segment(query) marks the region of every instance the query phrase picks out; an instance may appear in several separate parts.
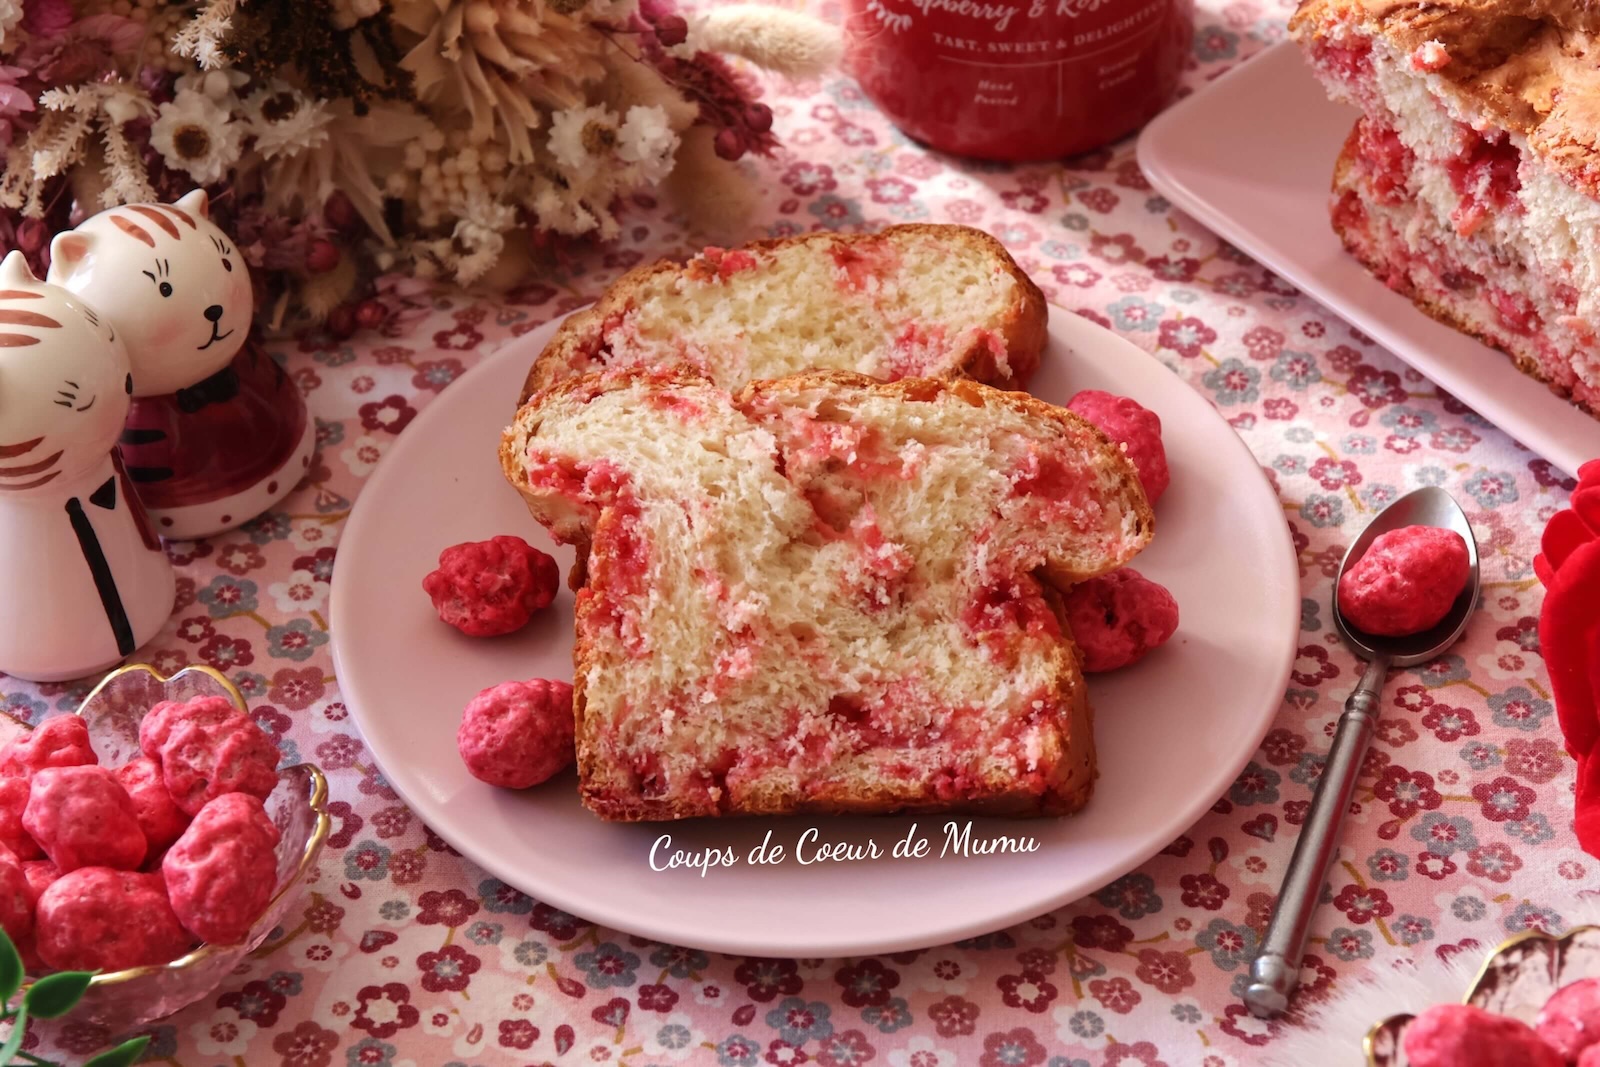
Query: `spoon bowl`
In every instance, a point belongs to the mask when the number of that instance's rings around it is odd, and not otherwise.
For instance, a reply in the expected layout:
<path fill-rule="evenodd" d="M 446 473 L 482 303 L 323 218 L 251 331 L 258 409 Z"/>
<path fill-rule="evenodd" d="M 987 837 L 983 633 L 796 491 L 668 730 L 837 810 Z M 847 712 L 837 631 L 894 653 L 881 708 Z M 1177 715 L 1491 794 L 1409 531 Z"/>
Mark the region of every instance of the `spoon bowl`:
<path fill-rule="evenodd" d="M 1349 547 L 1334 578 L 1332 609 L 1335 627 L 1345 642 L 1359 657 L 1370 661 L 1383 654 L 1393 667 L 1407 667 L 1426 662 L 1443 653 L 1461 637 L 1476 606 L 1481 588 L 1477 544 L 1467 516 L 1451 494 L 1437 487 L 1424 487 L 1395 500 L 1374 518 Z M 1470 568 L 1467 582 L 1444 618 L 1429 630 L 1402 636 L 1371 635 L 1354 627 L 1345 619 L 1338 597 L 1339 584 L 1347 568 L 1358 562 L 1379 535 L 1415 524 L 1454 530 L 1466 543 Z"/>

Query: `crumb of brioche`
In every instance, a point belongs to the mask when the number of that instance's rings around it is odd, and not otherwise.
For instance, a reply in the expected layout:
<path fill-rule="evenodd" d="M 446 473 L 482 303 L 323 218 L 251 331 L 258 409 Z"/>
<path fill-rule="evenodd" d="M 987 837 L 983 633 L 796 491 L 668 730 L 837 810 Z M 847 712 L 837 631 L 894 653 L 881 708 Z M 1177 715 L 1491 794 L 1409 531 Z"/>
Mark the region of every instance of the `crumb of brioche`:
<path fill-rule="evenodd" d="M 1003 794 L 1030 789 L 1046 793 L 1086 751 L 1092 776 L 1092 741 L 1069 730 L 1068 720 L 1086 715 L 1074 651 L 1060 629 L 1054 593 L 1033 574 L 1085 577 L 1122 564 L 1148 541 L 1151 520 L 1131 465 L 1088 424 L 1039 402 L 972 385 L 977 402 L 941 390 L 926 403 L 911 402 L 894 386 L 865 387 L 853 376 L 810 375 L 756 385 L 736 397 L 700 379 L 623 372 L 597 394 L 554 391 L 527 405 L 507 437 L 505 463 L 537 518 L 559 532 L 588 506 L 529 484 L 529 470 L 614 463 L 627 473 L 626 505 L 647 561 L 637 595 L 618 597 L 599 586 L 585 592 L 607 610 L 579 610 L 580 760 L 586 800 L 622 797 L 660 816 L 774 809 L 770 798 L 884 796 L 926 800 L 928 782 L 955 774 L 951 789 Z M 1063 481 L 1033 493 L 1017 477 L 1044 439 Z M 591 558 L 612 552 L 590 516 L 580 539 L 595 537 Z M 1005 587 L 991 616 L 979 611 L 999 584 Z M 637 621 L 618 626 L 616 610 Z"/>

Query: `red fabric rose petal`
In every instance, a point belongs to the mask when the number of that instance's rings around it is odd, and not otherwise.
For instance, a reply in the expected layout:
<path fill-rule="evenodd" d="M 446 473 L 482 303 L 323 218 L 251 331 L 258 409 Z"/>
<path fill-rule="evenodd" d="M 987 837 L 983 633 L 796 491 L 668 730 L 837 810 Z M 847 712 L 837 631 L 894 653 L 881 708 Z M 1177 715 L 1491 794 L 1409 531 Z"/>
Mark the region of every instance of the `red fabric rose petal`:
<path fill-rule="evenodd" d="M 1560 567 L 1575 550 L 1593 540 L 1595 535 L 1577 514 L 1570 510 L 1563 510 L 1555 514 L 1547 525 L 1541 539 L 1541 554 L 1536 559 L 1536 567 L 1541 559 L 1552 572 Z"/>
<path fill-rule="evenodd" d="M 1579 468 L 1579 484 L 1571 499 L 1571 507 L 1552 516 L 1541 538 L 1541 553 L 1534 558 L 1534 571 L 1547 589 L 1538 624 L 1541 653 L 1547 665 L 1558 720 L 1569 752 L 1579 765 L 1573 825 L 1581 847 L 1591 855 L 1600 856 L 1600 609 L 1600 462 L 1597 458 Z"/>
<path fill-rule="evenodd" d="M 1600 739 L 1600 721 L 1596 706 L 1595 649 L 1600 646 L 1600 614 L 1593 610 L 1600 595 L 1600 541 L 1591 541 L 1572 552 L 1550 577 L 1539 623 L 1540 646 L 1549 671 L 1557 713 L 1568 751 L 1576 757 L 1589 754 Z"/>
<path fill-rule="evenodd" d="M 1588 756 L 1579 759 L 1576 791 L 1574 828 L 1581 848 L 1591 855 L 1600 856 L 1600 753 L 1591 752 Z"/>

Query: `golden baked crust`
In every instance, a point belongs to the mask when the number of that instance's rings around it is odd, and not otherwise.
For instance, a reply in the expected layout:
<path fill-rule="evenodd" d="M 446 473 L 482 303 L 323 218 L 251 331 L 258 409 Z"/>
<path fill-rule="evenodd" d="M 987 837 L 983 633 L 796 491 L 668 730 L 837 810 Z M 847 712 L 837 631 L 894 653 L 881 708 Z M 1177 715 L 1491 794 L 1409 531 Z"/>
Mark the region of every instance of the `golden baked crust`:
<path fill-rule="evenodd" d="M 995 237 L 981 230 L 960 225 L 917 223 L 892 226 L 872 234 L 858 235 L 825 231 L 750 243 L 740 250 L 759 254 L 804 246 L 826 255 L 837 249 L 862 249 L 930 236 L 955 251 L 990 261 L 1016 281 L 1018 296 L 990 328 L 1003 339 L 1007 365 L 998 366 L 993 352 L 978 337 L 954 359 L 955 373 L 991 384 L 1020 389 L 1037 366 L 1046 341 L 1048 309 L 1042 292 Z M 533 394 L 575 374 L 604 369 L 604 365 L 589 356 L 604 344 L 607 321 L 631 308 L 650 282 L 693 271 L 696 259 L 686 264 L 664 260 L 632 269 L 612 284 L 596 303 L 566 319 L 529 370 L 518 400 L 519 407 Z"/>
<path fill-rule="evenodd" d="M 1065 815 L 1080 809 L 1090 797 L 1096 773 L 1091 711 L 1081 670 L 1081 659 L 1066 626 L 1058 589 L 1126 563 L 1125 557 L 1045 568 L 1043 595 L 1064 635 L 1049 653 L 1054 690 L 1050 718 L 1041 723 L 1037 761 L 1045 776 L 1028 789 L 1013 776 L 992 775 L 971 785 L 962 796 L 941 795 L 933 782 L 881 778 L 824 783 L 823 788 L 747 790 L 735 805 L 724 799 L 717 809 L 686 805 L 673 796 L 654 798 L 615 787 L 612 765 L 601 748 L 601 724 L 588 714 L 587 679 L 603 661 L 588 635 L 598 631 L 603 605 L 596 597 L 579 597 L 574 654 L 574 701 L 580 788 L 584 804 L 608 821 L 664 820 L 718 814 L 859 813 L 955 811 L 1015 816 Z M 1051 424 L 1091 455 L 1095 469 L 1109 472 L 1112 495 L 1132 511 L 1129 558 L 1153 536 L 1154 518 L 1131 463 L 1100 431 L 1078 416 L 1022 393 L 1005 392 L 966 380 L 905 379 L 887 383 L 852 372 L 813 372 L 749 385 L 733 399 L 739 410 L 759 409 L 764 400 L 811 389 L 859 394 L 864 392 L 909 403 L 956 399 L 974 407 L 1006 406 L 1030 420 Z M 576 579 L 602 588 L 608 580 L 606 557 L 590 558 L 590 542 L 605 539 L 600 526 L 584 536 L 581 523 L 553 513 L 551 497 L 528 491 L 525 461 L 545 410 L 568 396 L 580 401 L 641 383 L 656 391 L 706 383 L 704 378 L 686 369 L 636 367 L 566 379 L 529 401 L 502 438 L 499 454 L 506 480 L 523 496 L 533 516 L 562 539 L 577 543 Z"/>
<path fill-rule="evenodd" d="M 1449 60 L 1436 68 L 1434 88 L 1476 127 L 1499 127 L 1524 137 L 1530 151 L 1594 196 L 1600 188 L 1600 5 L 1564 0 L 1443 0 L 1427 3 L 1386 0 L 1304 0 L 1289 21 L 1291 35 L 1304 46 L 1353 43 L 1362 37 L 1383 38 L 1399 55 L 1409 55 L 1433 41 L 1441 45 Z"/>

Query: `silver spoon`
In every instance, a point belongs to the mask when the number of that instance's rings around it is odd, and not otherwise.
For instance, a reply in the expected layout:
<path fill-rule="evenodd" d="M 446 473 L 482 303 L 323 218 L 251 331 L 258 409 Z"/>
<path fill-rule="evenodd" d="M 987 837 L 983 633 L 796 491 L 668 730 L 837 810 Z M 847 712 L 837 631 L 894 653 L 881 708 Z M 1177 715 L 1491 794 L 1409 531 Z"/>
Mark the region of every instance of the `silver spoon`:
<path fill-rule="evenodd" d="M 1298 981 L 1302 954 L 1327 872 L 1337 852 L 1343 823 L 1379 715 L 1380 699 L 1389 668 L 1422 664 L 1445 652 L 1460 638 L 1476 605 L 1480 590 L 1479 560 L 1474 535 L 1464 512 L 1449 492 L 1429 486 L 1406 495 L 1379 512 L 1348 549 L 1335 576 L 1332 615 L 1340 636 L 1368 664 L 1340 717 L 1326 763 L 1284 877 L 1272 919 L 1250 972 L 1252 980 L 1242 997 L 1254 1016 L 1267 1018 L 1283 1012 Z M 1452 529 L 1466 541 L 1470 565 L 1469 580 L 1444 619 L 1428 631 L 1399 637 L 1369 635 L 1348 625 L 1339 607 L 1338 582 L 1347 567 L 1360 558 L 1379 534 L 1414 524 Z"/>

